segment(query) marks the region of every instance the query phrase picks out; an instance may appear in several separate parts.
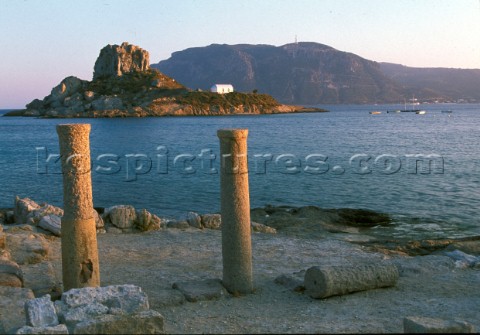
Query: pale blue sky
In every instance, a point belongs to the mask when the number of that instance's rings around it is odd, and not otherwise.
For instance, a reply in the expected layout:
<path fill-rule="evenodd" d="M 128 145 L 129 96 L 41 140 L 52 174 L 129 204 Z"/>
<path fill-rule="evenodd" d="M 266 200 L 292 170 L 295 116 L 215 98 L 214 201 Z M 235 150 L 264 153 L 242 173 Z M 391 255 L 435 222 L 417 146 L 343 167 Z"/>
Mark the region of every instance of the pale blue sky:
<path fill-rule="evenodd" d="M 89 1 L 47 0 L 0 0 L 0 108 L 21 108 L 35 98 L 42 98 L 66 76 L 72 75 L 91 81 L 95 61 L 101 48 L 108 44 L 118 44 L 127 41 L 149 51 L 151 63 L 169 58 L 172 52 L 215 43 L 235 44 L 239 43 L 281 45 L 294 42 L 296 35 L 299 41 L 317 42 L 379 62 L 392 62 L 409 66 L 426 67 L 480 68 L 480 0 L 246 0 L 141 0 L 133 1 L 111 0 Z"/>

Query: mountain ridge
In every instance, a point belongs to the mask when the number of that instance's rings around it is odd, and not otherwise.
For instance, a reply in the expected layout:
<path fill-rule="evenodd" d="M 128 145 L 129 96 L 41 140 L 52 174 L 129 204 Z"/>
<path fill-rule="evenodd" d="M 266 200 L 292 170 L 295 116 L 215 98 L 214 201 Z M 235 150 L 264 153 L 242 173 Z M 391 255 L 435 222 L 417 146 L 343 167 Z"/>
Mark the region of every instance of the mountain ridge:
<path fill-rule="evenodd" d="M 423 101 L 434 102 L 443 102 L 456 101 L 475 102 L 480 101 L 480 92 L 477 87 L 480 82 L 480 70 L 472 69 L 449 69 L 441 68 L 440 75 L 427 75 L 432 68 L 412 68 L 397 64 L 381 63 L 369 60 L 349 52 L 341 51 L 327 45 L 314 42 L 300 42 L 277 46 L 262 44 L 255 45 L 249 44 L 213 44 L 203 47 L 196 47 L 174 52 L 169 59 L 163 60 L 151 66 L 193 88 L 207 89 L 215 83 L 224 82 L 233 84 L 238 91 L 248 92 L 254 90 L 269 94 L 282 103 L 307 104 L 388 103 L 398 103 L 415 96 Z"/>

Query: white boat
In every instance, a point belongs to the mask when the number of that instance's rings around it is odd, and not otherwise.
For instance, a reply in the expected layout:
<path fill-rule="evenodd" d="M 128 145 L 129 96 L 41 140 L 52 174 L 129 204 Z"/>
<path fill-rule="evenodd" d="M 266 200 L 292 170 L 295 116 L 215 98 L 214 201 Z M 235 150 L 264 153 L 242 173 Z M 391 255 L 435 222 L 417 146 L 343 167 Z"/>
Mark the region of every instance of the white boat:
<path fill-rule="evenodd" d="M 420 114 L 421 115 L 426 114 L 426 111 L 424 110 L 420 110 L 416 111 L 416 114 Z"/>

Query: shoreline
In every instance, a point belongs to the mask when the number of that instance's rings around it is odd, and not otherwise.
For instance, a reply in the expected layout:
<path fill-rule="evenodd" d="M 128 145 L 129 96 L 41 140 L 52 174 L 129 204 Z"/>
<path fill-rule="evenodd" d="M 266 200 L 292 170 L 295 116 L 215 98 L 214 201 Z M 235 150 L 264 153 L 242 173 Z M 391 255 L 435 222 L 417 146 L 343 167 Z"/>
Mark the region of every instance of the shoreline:
<path fill-rule="evenodd" d="M 372 251 L 388 254 L 396 254 L 412 256 L 423 256 L 456 249 L 468 254 L 480 255 L 480 235 L 460 237 L 390 238 L 376 235 L 374 231 L 375 227 L 391 225 L 389 214 L 380 213 L 369 210 L 344 208 L 330 209 L 325 209 L 314 206 L 293 207 L 289 206 L 268 206 L 251 209 L 251 221 L 261 226 L 258 231 L 264 231 L 270 229 L 276 230 L 275 234 L 289 238 L 296 238 L 308 240 L 319 240 L 330 238 L 361 246 Z M 159 230 L 169 227 L 180 228 L 219 229 L 218 223 L 212 226 L 198 226 L 189 222 L 189 214 L 199 218 L 220 215 L 216 213 L 199 214 L 195 212 L 189 212 L 178 218 L 160 218 L 163 223 Z M 7 223 L 7 212 L 13 212 L 15 208 L 0 208 L 0 223 L 7 229 L 11 227 L 21 226 L 24 224 Z M 100 217 L 104 217 L 106 207 L 93 207 Z M 137 234 L 142 232 L 130 229 L 123 233 L 127 234 Z M 36 230 L 48 235 L 52 233 L 48 231 L 34 226 Z M 110 227 L 117 233 L 116 229 L 110 222 Z M 358 221 L 354 216 L 359 215 Z M 44 205 L 50 207 L 49 203 Z"/>
<path fill-rule="evenodd" d="M 325 113 L 330 111 L 322 108 L 312 107 L 298 107 L 298 109 L 288 111 L 280 110 L 273 110 L 269 112 L 257 113 L 242 113 L 238 112 L 219 114 L 212 113 L 202 114 L 170 114 L 148 115 L 129 115 L 122 111 L 122 114 L 113 114 L 117 111 L 97 111 L 97 113 L 101 113 L 103 115 L 96 115 L 96 111 L 92 111 L 93 116 L 66 116 L 60 115 L 56 116 L 24 115 L 29 109 L 22 109 L 14 110 L 1 114 L 2 117 L 21 117 L 41 119 L 94 119 L 103 118 L 107 119 L 120 118 L 142 118 L 173 117 L 213 117 L 244 116 L 267 115 L 290 114 L 313 113 Z M 296 106 L 284 105 L 278 105 L 282 108 L 292 108 Z"/>

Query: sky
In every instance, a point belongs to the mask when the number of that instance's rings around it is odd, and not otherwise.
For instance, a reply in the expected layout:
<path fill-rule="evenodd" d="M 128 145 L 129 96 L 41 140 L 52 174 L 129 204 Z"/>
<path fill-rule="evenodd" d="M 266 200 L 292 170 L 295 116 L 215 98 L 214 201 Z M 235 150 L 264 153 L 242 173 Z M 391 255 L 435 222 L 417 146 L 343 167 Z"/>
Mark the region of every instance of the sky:
<path fill-rule="evenodd" d="M 94 63 L 101 49 L 108 44 L 120 44 L 125 41 L 149 51 L 151 64 L 167 59 L 176 51 L 213 44 L 265 44 L 278 46 L 295 42 L 317 42 L 379 62 L 389 62 L 414 67 L 480 68 L 480 0 L 255 0 L 87 0 L 81 1 L 59 0 L 0 0 L 0 109 L 19 108 L 36 98 L 43 99 L 63 78 L 72 75 L 88 81 L 92 79 Z"/>

